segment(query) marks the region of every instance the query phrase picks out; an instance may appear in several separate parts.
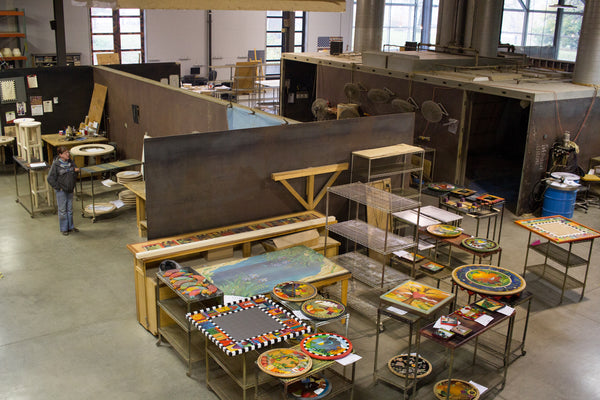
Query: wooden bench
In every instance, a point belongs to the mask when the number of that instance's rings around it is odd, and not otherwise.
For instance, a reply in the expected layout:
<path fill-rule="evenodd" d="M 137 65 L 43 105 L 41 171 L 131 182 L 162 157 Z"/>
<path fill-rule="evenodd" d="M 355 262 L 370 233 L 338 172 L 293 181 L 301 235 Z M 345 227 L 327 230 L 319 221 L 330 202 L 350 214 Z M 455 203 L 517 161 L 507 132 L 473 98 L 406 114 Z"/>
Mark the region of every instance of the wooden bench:
<path fill-rule="evenodd" d="M 326 222 L 326 216 L 315 211 L 302 212 L 208 230 L 127 245 L 127 248 L 134 254 L 134 266 L 137 320 L 153 334 L 157 335 L 156 314 L 156 286 L 155 273 L 160 262 L 169 259 L 180 261 L 198 258 L 202 256 L 202 252 L 229 247 L 242 246 L 243 257 L 251 257 L 251 247 L 253 243 L 279 236 L 311 229 L 322 229 Z M 335 217 L 330 216 L 328 224 L 336 223 Z"/>

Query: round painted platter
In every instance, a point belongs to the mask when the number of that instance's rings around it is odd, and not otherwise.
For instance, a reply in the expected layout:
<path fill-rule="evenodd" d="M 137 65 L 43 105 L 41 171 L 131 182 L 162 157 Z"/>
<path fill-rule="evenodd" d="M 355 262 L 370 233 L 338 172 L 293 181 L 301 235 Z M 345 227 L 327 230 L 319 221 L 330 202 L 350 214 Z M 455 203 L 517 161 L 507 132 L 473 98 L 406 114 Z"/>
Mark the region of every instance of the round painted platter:
<path fill-rule="evenodd" d="M 491 252 L 499 249 L 498 243 L 492 240 L 486 238 L 470 237 L 471 238 L 466 238 L 462 240 L 462 245 L 467 248 L 474 251 L 481 252 Z"/>
<path fill-rule="evenodd" d="M 327 320 L 339 317 L 345 313 L 345 306 L 341 303 L 334 300 L 324 299 L 313 299 L 304 302 L 302 305 L 301 310 L 303 314 L 310 318 L 321 320 Z"/>
<path fill-rule="evenodd" d="M 265 352 L 260 355 L 257 360 L 257 364 L 260 369 L 268 374 L 278 377 L 290 378 L 307 373 L 312 368 L 312 359 L 306 354 L 297 350 L 286 348 L 281 348 L 277 349 L 272 349 Z"/>
<path fill-rule="evenodd" d="M 443 224 L 438 224 L 434 225 L 427 226 L 427 231 L 431 234 L 440 237 L 450 238 L 460 236 L 462 232 L 462 230 L 456 226 Z"/>
<path fill-rule="evenodd" d="M 422 378 L 430 374 L 432 370 L 432 366 L 430 362 L 419 355 L 417 365 L 415 365 L 416 356 L 408 356 L 408 354 L 399 354 L 388 361 L 388 366 L 392 373 L 401 377 L 405 377 L 414 378 L 415 368 L 416 366 L 416 378 Z"/>
<path fill-rule="evenodd" d="M 446 183 L 432 183 L 428 185 L 428 188 L 432 190 L 442 192 L 446 192 L 454 190 L 456 188 L 454 185 Z"/>
<path fill-rule="evenodd" d="M 295 281 L 290 281 L 277 284 L 273 289 L 273 295 L 279 299 L 285 301 L 289 301 L 296 302 L 308 300 L 316 296 L 317 290 L 314 286 L 310 284 L 305 282 Z"/>
<path fill-rule="evenodd" d="M 467 381 L 452 379 L 450 387 L 450 393 L 449 400 L 478 400 L 480 395 L 478 389 Z M 436 383 L 433 390 L 436 397 L 441 400 L 447 400 L 448 380 L 446 379 Z"/>
<path fill-rule="evenodd" d="M 288 387 L 288 397 L 295 399 L 298 398 L 303 398 L 320 399 L 326 396 L 331 392 L 332 386 L 330 382 L 326 378 L 317 376 L 311 376 L 294 383 Z"/>
<path fill-rule="evenodd" d="M 349 339 L 337 334 L 331 333 L 316 333 L 308 336 L 301 341 L 300 346 L 301 350 L 313 358 L 324 360 L 333 360 L 341 358 L 351 353 L 352 349 L 352 345 Z"/>
<path fill-rule="evenodd" d="M 509 296 L 517 294 L 524 290 L 526 286 L 525 280 L 518 274 L 507 269 L 496 266 L 483 264 L 469 264 L 458 267 L 452 271 L 452 279 L 461 287 L 481 294 L 485 294 L 495 296 Z"/>

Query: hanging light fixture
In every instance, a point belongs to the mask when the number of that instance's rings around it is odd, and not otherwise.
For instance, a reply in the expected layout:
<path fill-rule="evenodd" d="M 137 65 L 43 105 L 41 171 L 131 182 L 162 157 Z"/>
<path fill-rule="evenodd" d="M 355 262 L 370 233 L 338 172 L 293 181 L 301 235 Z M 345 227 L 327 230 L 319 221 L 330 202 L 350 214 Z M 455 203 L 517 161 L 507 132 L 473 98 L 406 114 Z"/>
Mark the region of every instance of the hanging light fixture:
<path fill-rule="evenodd" d="M 570 9 L 577 8 L 577 6 L 569 4 L 564 4 L 563 1 L 559 0 L 558 3 L 550 5 L 549 7 L 551 8 L 555 8 Z"/>

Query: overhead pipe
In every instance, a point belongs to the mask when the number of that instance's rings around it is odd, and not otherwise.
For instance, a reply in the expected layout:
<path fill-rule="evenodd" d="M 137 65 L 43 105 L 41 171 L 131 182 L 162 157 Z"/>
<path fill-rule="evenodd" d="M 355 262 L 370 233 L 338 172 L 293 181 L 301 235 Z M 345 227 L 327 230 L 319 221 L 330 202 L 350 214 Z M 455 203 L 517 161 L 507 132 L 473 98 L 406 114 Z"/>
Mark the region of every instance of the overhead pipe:
<path fill-rule="evenodd" d="M 357 10 L 355 27 L 354 44 L 354 52 L 370 51 L 381 51 L 382 47 L 382 35 L 385 4 L 385 0 L 358 0 L 356 10 Z"/>
<path fill-rule="evenodd" d="M 600 86 L 600 0 L 587 0 L 585 5 L 576 59 L 573 75 L 573 83 L 590 86 Z"/>

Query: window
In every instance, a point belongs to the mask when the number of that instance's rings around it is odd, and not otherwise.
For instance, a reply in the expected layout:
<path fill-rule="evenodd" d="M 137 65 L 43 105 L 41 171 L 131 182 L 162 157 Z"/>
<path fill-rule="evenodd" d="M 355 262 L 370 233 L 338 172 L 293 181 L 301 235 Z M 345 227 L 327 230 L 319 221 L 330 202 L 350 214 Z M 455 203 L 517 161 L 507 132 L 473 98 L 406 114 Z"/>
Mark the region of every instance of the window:
<path fill-rule="evenodd" d="M 280 64 L 283 42 L 283 36 L 282 32 L 283 24 L 283 11 L 267 11 L 266 44 L 265 67 L 265 73 L 266 79 L 279 79 L 280 75 Z M 305 13 L 301 11 L 296 11 L 295 17 L 294 52 L 303 52 L 305 49 Z"/>
<path fill-rule="evenodd" d="M 568 61 L 575 61 L 584 6 L 584 0 L 505 0 L 501 37 L 501 42 L 519 46 L 526 47 L 525 51 L 529 56 Z M 553 4 L 568 4 L 575 7 L 562 8 L 552 7 Z"/>
<path fill-rule="evenodd" d="M 143 62 L 144 58 L 143 12 L 139 9 L 123 9 L 113 10 L 109 8 L 90 8 L 92 50 L 93 64 L 97 65 L 97 54 L 104 53 L 118 53 L 120 57 L 120 62 L 124 64 L 139 63 Z"/>
<path fill-rule="evenodd" d="M 384 12 L 384 17 L 382 37 L 382 45 L 385 51 L 389 45 L 394 46 L 404 46 L 406 42 L 435 43 L 437 26 L 437 21 L 439 5 L 439 0 L 386 0 Z M 355 26 L 353 26 L 352 39 L 352 45 L 353 45 Z M 354 15 L 356 18 L 356 1 L 354 1 Z"/>

